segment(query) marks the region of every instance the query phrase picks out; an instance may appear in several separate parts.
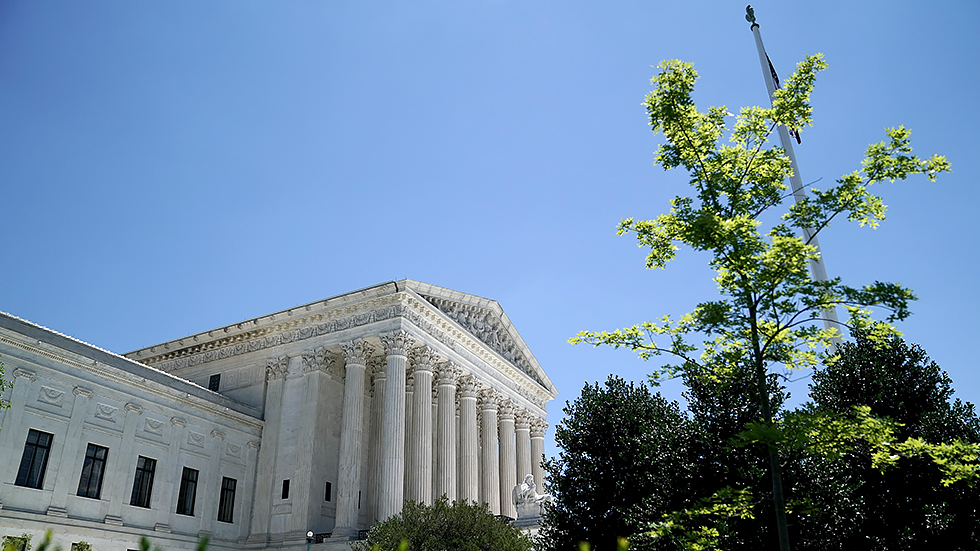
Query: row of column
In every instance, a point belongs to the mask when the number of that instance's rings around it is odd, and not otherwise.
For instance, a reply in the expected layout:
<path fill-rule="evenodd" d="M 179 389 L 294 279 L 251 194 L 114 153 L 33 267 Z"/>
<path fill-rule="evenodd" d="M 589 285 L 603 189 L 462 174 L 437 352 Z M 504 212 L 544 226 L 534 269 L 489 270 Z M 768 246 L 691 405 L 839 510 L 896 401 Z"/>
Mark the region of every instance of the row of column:
<path fill-rule="evenodd" d="M 432 503 L 434 497 L 487 503 L 493 513 L 517 517 L 510 495 L 514 487 L 526 474 L 532 474 L 540 489 L 543 482 L 541 463 L 546 423 L 522 410 L 493 390 L 482 385 L 450 362 L 442 362 L 432 350 L 424 346 L 413 348 L 414 342 L 407 332 L 397 331 L 380 336 L 386 360 L 374 373 L 374 400 L 372 404 L 370 469 L 374 474 L 369 489 L 374 519 L 382 520 L 399 513 L 405 500 Z M 362 339 L 343 345 L 347 370 L 345 381 L 335 537 L 353 537 L 357 534 L 363 416 L 364 374 L 374 348 Z M 409 354 L 413 360 L 409 371 Z"/>

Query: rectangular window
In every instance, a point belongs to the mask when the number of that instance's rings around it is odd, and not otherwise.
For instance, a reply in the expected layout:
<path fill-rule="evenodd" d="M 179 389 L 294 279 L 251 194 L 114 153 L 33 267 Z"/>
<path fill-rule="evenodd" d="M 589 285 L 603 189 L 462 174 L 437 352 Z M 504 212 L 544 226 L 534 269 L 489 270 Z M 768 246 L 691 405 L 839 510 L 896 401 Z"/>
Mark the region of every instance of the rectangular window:
<path fill-rule="evenodd" d="M 330 500 L 331 502 L 331 494 L 332 486 L 330 481 L 326 482 L 325 493 L 325 501 L 329 502 Z"/>
<path fill-rule="evenodd" d="M 155 459 L 139 456 L 137 463 L 136 470 L 131 498 L 131 505 L 140 507 L 149 508 L 156 463 Z"/>
<path fill-rule="evenodd" d="M 222 482 L 217 519 L 218 521 L 230 523 L 233 522 L 233 513 L 237 481 L 234 479 L 223 477 Z"/>
<path fill-rule="evenodd" d="M 218 392 L 220 384 L 220 374 L 215 374 L 210 376 L 209 380 L 208 389 L 215 392 Z"/>
<path fill-rule="evenodd" d="M 183 469 L 178 498 L 176 513 L 179 514 L 193 516 L 196 494 L 196 489 L 199 471 L 185 467 Z"/>
<path fill-rule="evenodd" d="M 46 465 L 53 438 L 52 434 L 30 429 L 27 439 L 16 479 L 15 485 L 39 489 L 42 488 Z"/>
<path fill-rule="evenodd" d="M 105 466 L 108 452 L 108 448 L 89 443 L 87 447 L 77 493 L 78 496 L 99 499 L 101 492 L 102 483 L 105 471 Z"/>
<path fill-rule="evenodd" d="M 289 490 L 290 480 L 288 479 L 284 479 L 286 480 L 283 480 L 281 496 L 282 499 L 288 499 L 289 495 Z"/>

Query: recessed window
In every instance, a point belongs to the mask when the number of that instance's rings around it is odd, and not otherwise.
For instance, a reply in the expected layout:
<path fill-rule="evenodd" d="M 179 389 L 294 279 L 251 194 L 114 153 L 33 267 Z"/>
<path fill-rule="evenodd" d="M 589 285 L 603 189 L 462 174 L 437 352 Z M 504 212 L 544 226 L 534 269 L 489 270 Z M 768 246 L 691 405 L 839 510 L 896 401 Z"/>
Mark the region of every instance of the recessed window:
<path fill-rule="evenodd" d="M 184 466 L 179 490 L 176 513 L 179 514 L 193 516 L 196 494 L 196 489 L 199 471 Z"/>
<path fill-rule="evenodd" d="M 208 389 L 215 392 L 218 392 L 220 385 L 220 374 L 215 374 L 210 376 L 209 380 Z"/>
<path fill-rule="evenodd" d="M 330 500 L 331 502 L 331 495 L 332 487 L 331 482 L 327 481 L 325 487 L 325 501 L 329 502 Z"/>
<path fill-rule="evenodd" d="M 77 492 L 77 496 L 99 499 L 105 470 L 105 466 L 108 452 L 108 448 L 89 443 L 86 452 Z"/>
<path fill-rule="evenodd" d="M 136 470 L 131 498 L 131 505 L 140 507 L 149 508 L 156 463 L 155 459 L 139 456 L 137 463 Z"/>
<path fill-rule="evenodd" d="M 28 435 L 17 476 L 14 485 L 42 489 L 46 465 L 53 438 L 52 434 L 30 429 Z"/>
<path fill-rule="evenodd" d="M 283 482 L 282 486 L 281 499 L 288 499 L 289 495 L 289 490 L 290 480 L 286 478 Z"/>
<path fill-rule="evenodd" d="M 233 522 L 233 514 L 237 481 L 234 479 L 223 477 L 222 482 L 217 520 L 221 522 L 225 522 L 229 523 Z"/>

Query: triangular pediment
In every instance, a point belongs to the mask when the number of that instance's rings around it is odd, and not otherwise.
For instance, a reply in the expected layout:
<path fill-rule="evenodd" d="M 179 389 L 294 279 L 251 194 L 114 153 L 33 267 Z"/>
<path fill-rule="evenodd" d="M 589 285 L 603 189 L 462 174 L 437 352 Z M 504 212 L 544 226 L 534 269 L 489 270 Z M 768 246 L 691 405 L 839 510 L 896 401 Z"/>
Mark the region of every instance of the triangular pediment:
<path fill-rule="evenodd" d="M 407 284 L 421 297 L 444 314 L 477 340 L 481 342 L 535 381 L 554 396 L 557 391 L 505 314 L 500 306 L 496 301 L 418 282 L 412 281 Z"/>

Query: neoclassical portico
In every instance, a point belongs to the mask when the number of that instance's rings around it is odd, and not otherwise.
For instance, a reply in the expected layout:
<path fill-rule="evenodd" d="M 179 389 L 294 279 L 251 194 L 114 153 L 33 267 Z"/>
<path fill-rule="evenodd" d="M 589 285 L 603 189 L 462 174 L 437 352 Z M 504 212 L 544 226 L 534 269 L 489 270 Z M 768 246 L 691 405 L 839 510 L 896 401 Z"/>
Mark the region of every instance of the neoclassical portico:
<path fill-rule="evenodd" d="M 0 480 L 0 520 L 10 508 L 40 527 L 60 522 L 59 531 L 69 534 L 72 526 L 115 526 L 95 547 L 109 551 L 134 548 L 117 537 L 121 530 L 152 530 L 164 547 L 185 548 L 200 535 L 209 535 L 214 549 L 305 547 L 307 531 L 335 542 L 355 538 L 374 523 L 399 513 L 407 500 L 430 503 L 439 498 L 487 503 L 495 514 L 517 517 L 510 497 L 515 484 L 530 473 L 539 487 L 545 486 L 541 467 L 548 401 L 556 396 L 555 388 L 497 302 L 409 279 L 371 287 L 156 345 L 118 356 L 17 320 L 0 317 L 0 351 L 15 383 L 6 396 L 14 406 L 1 418 L 0 443 L 7 450 L 23 450 L 29 433 L 53 440 L 51 470 L 40 489 L 22 489 L 12 478 L 16 465 L 3 467 L 8 479 Z M 100 496 L 78 498 L 70 492 L 79 482 L 80 460 L 91 448 L 108 454 L 106 481 Z M 145 502 L 137 499 L 136 480 L 144 481 Z"/>

